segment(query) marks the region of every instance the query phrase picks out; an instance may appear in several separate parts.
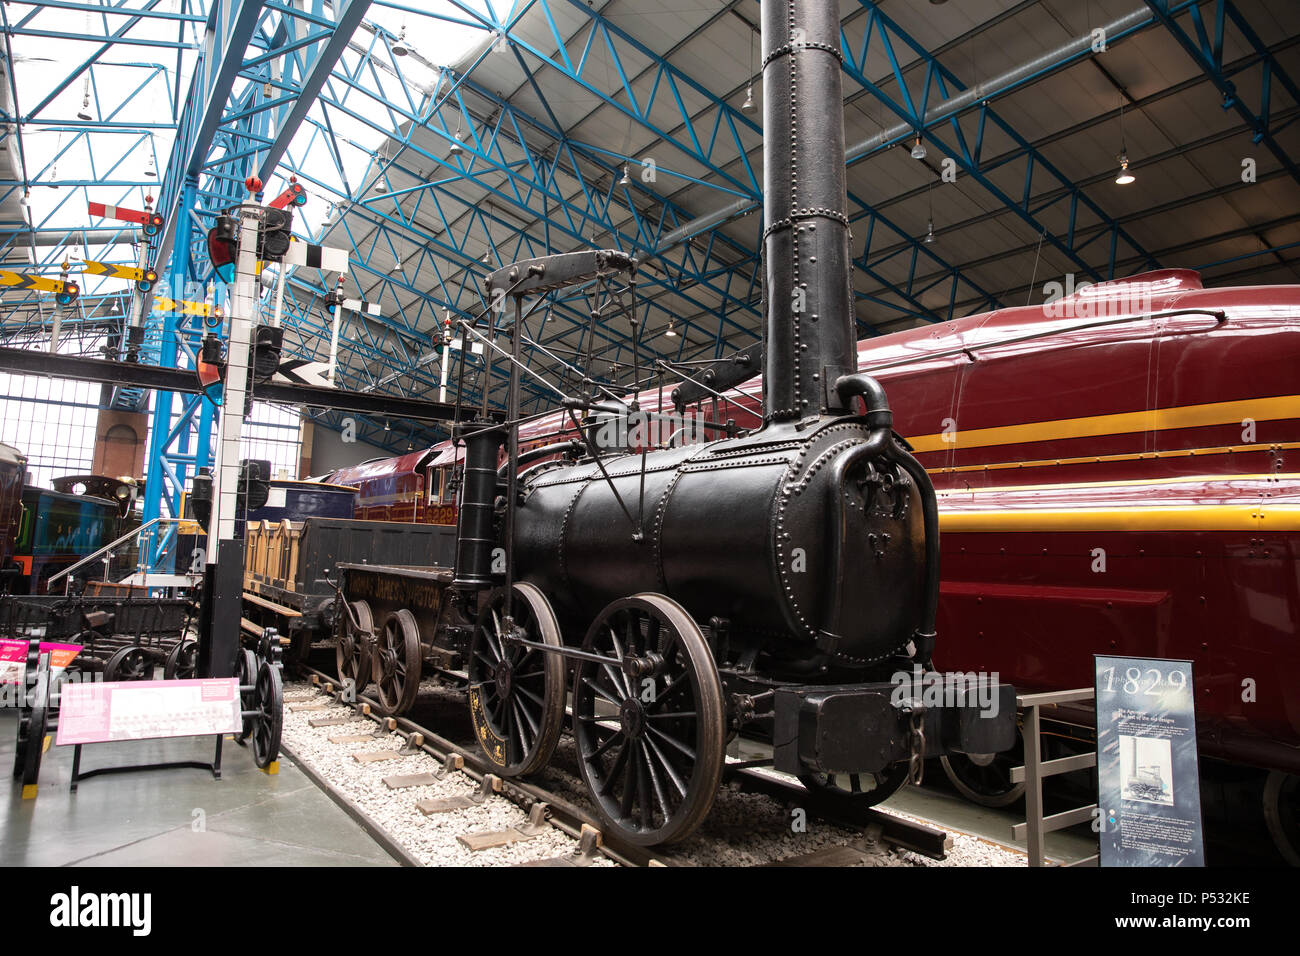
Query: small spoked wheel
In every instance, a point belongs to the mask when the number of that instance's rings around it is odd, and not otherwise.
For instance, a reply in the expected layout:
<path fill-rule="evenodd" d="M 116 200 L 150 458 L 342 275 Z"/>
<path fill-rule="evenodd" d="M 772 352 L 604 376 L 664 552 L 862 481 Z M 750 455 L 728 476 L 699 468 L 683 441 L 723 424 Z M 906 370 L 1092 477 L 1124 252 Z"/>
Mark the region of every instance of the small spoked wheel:
<path fill-rule="evenodd" d="M 197 673 L 198 642 L 190 639 L 182 639 L 169 653 L 164 666 L 164 679 L 170 680 L 177 679 L 193 679 Z"/>
<path fill-rule="evenodd" d="M 818 797 L 844 802 L 853 807 L 872 807 L 886 800 L 904 786 L 908 778 L 909 762 L 905 760 L 894 763 L 878 772 L 832 773 L 808 773 L 799 775 L 799 780 L 810 792 Z"/>
<path fill-rule="evenodd" d="M 519 642 L 523 640 L 556 648 L 561 646 L 560 628 L 548 601 L 537 587 L 523 581 L 515 584 L 509 622 L 505 614 L 505 588 L 493 592 L 478 615 L 467 663 L 471 719 L 482 750 L 503 776 L 521 776 L 537 772 L 549 762 L 562 730 L 565 704 L 565 664 L 562 657 Z"/>
<path fill-rule="evenodd" d="M 13 777 L 17 779 L 23 776 L 27 754 L 27 747 L 30 740 L 33 711 L 32 703 L 36 696 L 35 691 L 38 679 L 39 653 L 39 641 L 30 641 L 24 674 L 24 680 L 20 686 L 22 694 L 20 702 L 13 770 Z"/>
<path fill-rule="evenodd" d="M 254 727 L 255 719 L 249 712 L 256 709 L 256 683 L 258 671 L 258 664 L 256 656 L 251 650 L 240 648 L 236 662 L 236 676 L 239 682 L 241 711 L 248 715 L 243 717 L 241 730 L 236 739 L 241 744 L 248 740 Z"/>
<path fill-rule="evenodd" d="M 345 608 L 340 610 L 336 654 L 337 671 L 341 683 L 345 685 L 350 681 L 354 684 L 356 693 L 363 691 L 370 682 L 372 671 L 370 648 L 374 631 L 373 618 L 369 604 L 364 601 L 356 601 L 349 604 L 357 622 L 354 626 Z"/>
<path fill-rule="evenodd" d="M 267 661 L 262 661 L 256 676 L 254 698 L 254 709 L 258 712 L 254 718 L 251 733 L 251 741 L 255 764 L 264 770 L 279 757 L 283 717 L 283 694 L 280 668 Z"/>
<path fill-rule="evenodd" d="M 941 757 L 941 764 L 950 782 L 965 797 L 978 805 L 993 808 L 1007 807 L 1019 800 L 1025 794 L 1025 782 L 1012 783 L 1010 770 L 1024 764 L 1023 737 L 1018 733 L 1013 749 L 1004 753 L 985 755 L 968 755 L 955 752 Z"/>
<path fill-rule="evenodd" d="M 390 614 L 378 636 L 377 645 L 372 655 L 372 674 L 382 706 L 388 715 L 404 714 L 413 704 L 419 689 L 421 662 L 421 650 L 418 625 L 413 614 L 404 608 Z"/>
<path fill-rule="evenodd" d="M 584 638 L 583 650 L 610 659 L 606 662 L 578 661 L 573 688 L 573 722 L 581 772 L 601 816 L 631 842 L 645 846 L 683 840 L 697 828 L 710 811 L 719 786 L 725 755 L 725 726 L 722 687 L 711 652 L 699 627 L 679 604 L 662 595 L 645 593 L 615 601 L 601 613 Z"/>
<path fill-rule="evenodd" d="M 104 670 L 104 680 L 108 682 L 119 681 L 140 681 L 152 679 L 153 662 L 144 648 L 137 645 L 120 648 L 106 662 Z"/>

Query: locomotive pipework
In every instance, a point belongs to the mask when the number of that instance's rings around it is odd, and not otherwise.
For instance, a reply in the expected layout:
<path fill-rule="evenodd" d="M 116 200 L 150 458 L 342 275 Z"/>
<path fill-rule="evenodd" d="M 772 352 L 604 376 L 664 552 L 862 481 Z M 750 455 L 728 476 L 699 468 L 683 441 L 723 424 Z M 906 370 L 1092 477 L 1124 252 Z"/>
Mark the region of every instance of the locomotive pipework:
<path fill-rule="evenodd" d="M 468 426 L 459 517 L 455 583 L 466 588 L 491 586 L 493 582 L 492 569 L 492 552 L 498 545 L 494 529 L 495 503 L 497 495 L 497 469 L 498 451 L 502 442 L 502 429 L 489 423 L 475 423 Z"/>

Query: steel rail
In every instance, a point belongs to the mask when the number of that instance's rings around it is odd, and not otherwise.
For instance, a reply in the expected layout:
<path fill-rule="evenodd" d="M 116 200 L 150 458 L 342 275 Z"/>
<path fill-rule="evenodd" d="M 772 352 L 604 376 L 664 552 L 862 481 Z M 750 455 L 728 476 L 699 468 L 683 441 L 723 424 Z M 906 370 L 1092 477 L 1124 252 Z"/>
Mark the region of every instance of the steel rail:
<path fill-rule="evenodd" d="M 500 794 L 527 812 L 534 803 L 545 803 L 550 812 L 547 819 L 558 829 L 575 840 L 580 840 L 584 826 L 600 833 L 598 851 L 620 866 L 632 867 L 679 865 L 647 848 L 631 844 L 606 833 L 596 818 L 545 788 L 513 778 L 502 778 Z M 494 768 L 483 758 L 406 717 L 386 715 L 377 699 L 358 693 L 355 702 L 344 701 L 338 679 L 305 664 L 299 670 L 314 677 L 315 688 L 334 697 L 336 701 L 379 723 L 390 722 L 390 730 L 409 742 L 412 735 L 422 735 L 421 749 L 445 766 L 448 756 L 459 756 L 463 762 L 459 770 L 481 785 L 486 776 L 494 774 Z"/>

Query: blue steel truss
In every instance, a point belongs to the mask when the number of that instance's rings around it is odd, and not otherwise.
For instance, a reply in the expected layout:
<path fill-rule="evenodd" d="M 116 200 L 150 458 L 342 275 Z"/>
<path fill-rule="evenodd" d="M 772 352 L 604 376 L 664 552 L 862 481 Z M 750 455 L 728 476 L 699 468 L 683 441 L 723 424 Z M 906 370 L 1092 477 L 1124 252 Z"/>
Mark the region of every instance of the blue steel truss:
<path fill-rule="evenodd" d="M 32 270 L 53 276 L 69 254 L 134 266 L 135 227 L 106 221 L 68 227 L 69 214 L 90 200 L 133 207 L 151 192 L 166 224 L 148 260 L 165 276 L 156 293 L 186 300 L 205 296 L 212 277 L 203 238 L 215 215 L 245 198 L 244 179 L 257 175 L 273 197 L 293 176 L 333 211 L 315 228 L 299 222 L 300 239 L 348 250 L 347 294 L 384 304 L 381 316 L 341 313 L 338 383 L 346 389 L 426 395 L 438 387 L 439 331 L 445 318 L 474 319 L 484 315 L 483 278 L 515 258 L 615 245 L 642 260 L 634 314 L 642 357 L 688 359 L 721 355 L 756 338 L 762 313 L 758 215 L 761 191 L 753 160 L 761 146 L 761 127 L 733 103 L 737 96 L 683 70 L 582 0 L 449 0 L 434 9 L 376 0 L 186 0 L 166 11 L 159 0 L 51 0 L 40 7 L 0 6 L 6 65 L 13 67 L 13 45 L 73 37 L 69 23 L 87 17 L 88 54 L 30 104 L 12 83 L 0 145 L 18 151 L 20 178 L 0 181 L 0 205 L 57 184 L 62 191 L 38 221 L 0 225 L 0 257 L 28 251 Z M 841 29 L 847 79 L 903 124 L 905 131 L 852 154 L 850 164 L 865 163 L 916 135 L 1083 277 L 1104 280 L 1123 265 L 1159 265 L 1126 228 L 997 113 L 996 99 L 1084 56 L 1063 59 L 961 109 L 934 110 L 969 84 L 869 0 L 861 0 Z M 938 321 L 1006 304 L 884 209 L 851 190 L 861 335 L 897 321 Z M 1262 144 L 1300 181 L 1300 171 L 1278 143 L 1269 94 L 1276 83 L 1298 102 L 1296 87 L 1229 0 L 1148 0 L 1149 15 L 1107 41 L 1113 46 L 1157 24 L 1174 36 Z M 212 406 L 186 396 L 153 395 L 147 516 L 175 512 L 187 478 L 211 459 Z M 552 353 L 564 342 L 597 356 L 596 375 L 626 383 L 633 365 L 633 323 L 609 315 L 593 323 L 585 290 L 575 290 L 530 321 L 526 333 Z M 380 10 L 479 30 L 484 40 L 458 69 L 434 66 L 431 82 L 414 80 L 393 55 L 394 34 L 368 16 Z M 336 277 L 299 267 L 285 281 L 286 348 L 294 356 L 325 360 L 331 329 L 323 302 Z M 150 308 L 144 297 L 144 361 L 192 368 L 203 321 Z M 546 92 L 556 82 L 629 124 L 622 150 L 578 134 L 583 123 L 562 123 Z M 87 281 L 65 330 L 120 325 L 133 296 L 113 283 Z M 439 438 L 438 431 L 350 415 L 358 439 L 398 452 Z M 1247 103 L 1223 62 L 1224 36 L 1240 35 L 1257 53 L 1259 101 Z M 49 326 L 39 297 L 6 293 L 0 340 L 32 335 Z M 507 369 L 465 356 L 465 399 L 499 405 Z M 343 158 L 352 145 L 336 128 L 343 122 L 379 135 L 384 145 L 358 178 Z M 518 65 L 531 108 L 481 78 L 494 50 Z M 573 372 L 541 349 L 525 342 L 530 365 L 548 380 L 575 387 Z M 524 377 L 525 412 L 551 406 L 556 396 L 544 383 Z M 58 136 L 58 149 L 29 166 L 24 136 Z M 134 71 L 130 90 L 102 95 L 109 69 Z M 90 175 L 57 179 L 59 163 L 86 154 Z M 87 121 L 73 116 L 69 97 L 83 85 L 92 104 Z M 161 91 L 164 107 L 142 120 L 136 105 Z M 318 424 L 341 429 L 344 416 L 313 411 Z M 141 407 L 150 397 L 121 390 L 116 402 Z M 133 50 L 131 63 L 107 65 L 110 52 Z M 647 183 L 639 174 L 652 153 L 658 177 Z M 685 334 L 673 340 L 660 334 L 672 323 Z M 150 156 L 157 180 L 138 173 Z M 165 25 L 143 38 L 139 24 Z"/>

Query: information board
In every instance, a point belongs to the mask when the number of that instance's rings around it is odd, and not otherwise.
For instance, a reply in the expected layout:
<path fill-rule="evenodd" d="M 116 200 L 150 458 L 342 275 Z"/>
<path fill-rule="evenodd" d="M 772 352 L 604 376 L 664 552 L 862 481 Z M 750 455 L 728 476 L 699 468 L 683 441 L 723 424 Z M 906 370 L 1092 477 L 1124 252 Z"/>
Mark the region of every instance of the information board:
<path fill-rule="evenodd" d="M 1101 866 L 1204 866 L 1192 662 L 1184 661 L 1095 655 L 1095 677 L 1097 734 L 1098 801 L 1101 814 L 1099 838 Z"/>
<path fill-rule="evenodd" d="M 242 724 L 237 678 L 182 680 L 84 683 L 63 688 L 56 741 L 60 745 L 95 743 L 115 741 L 234 733 L 241 730 Z"/>
<path fill-rule="evenodd" d="M 29 644 L 27 640 L 3 639 L 0 643 L 0 684 L 14 683 L 21 684 L 24 680 Z M 56 677 L 65 669 L 82 649 L 82 645 L 56 643 L 41 641 L 39 649 L 42 653 L 49 652 L 52 675 Z"/>

